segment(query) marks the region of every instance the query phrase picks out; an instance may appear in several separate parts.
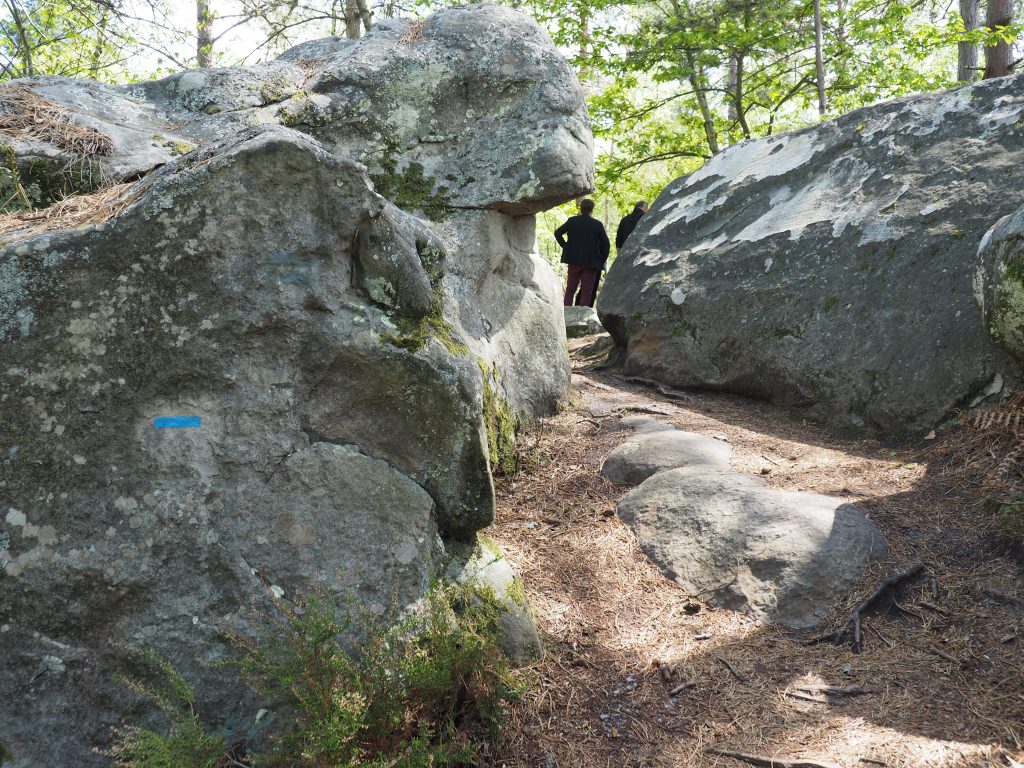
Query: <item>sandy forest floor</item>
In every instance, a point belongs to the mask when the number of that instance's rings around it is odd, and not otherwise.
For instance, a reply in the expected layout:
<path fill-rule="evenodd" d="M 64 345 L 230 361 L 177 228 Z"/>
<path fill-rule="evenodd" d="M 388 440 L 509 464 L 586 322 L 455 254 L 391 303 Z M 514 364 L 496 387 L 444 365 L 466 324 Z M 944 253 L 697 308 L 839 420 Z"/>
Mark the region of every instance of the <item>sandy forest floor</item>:
<path fill-rule="evenodd" d="M 490 531 L 524 579 L 547 649 L 546 658 L 528 671 L 530 687 L 513 709 L 503 740 L 492 749 L 493 766 L 544 768 L 750 765 L 710 751 L 717 748 L 793 762 L 791 766 L 1017 766 L 1024 763 L 1024 589 L 1012 553 L 998 547 L 973 488 L 936 456 L 942 439 L 898 448 L 834 434 L 774 407 L 727 395 L 658 391 L 621 378 L 614 370 L 588 370 L 576 341 L 573 406 L 562 415 L 534 424 L 523 436 L 520 472 L 499 482 L 498 521 Z M 684 429 L 729 441 L 735 469 L 762 475 L 770 486 L 831 494 L 859 504 L 885 533 L 891 558 L 871 568 L 816 632 L 799 635 L 708 604 L 666 579 L 644 555 L 630 529 L 614 515 L 615 504 L 628 489 L 610 485 L 598 475 L 604 457 L 633 433 L 617 425 L 620 417 L 633 413 L 653 414 Z M 808 646 L 806 639 L 834 628 L 885 576 L 916 561 L 926 565 L 922 577 L 901 590 L 900 610 L 865 617 L 863 654 L 828 642 Z M 820 684 L 863 687 L 861 695 L 833 695 L 814 690 Z"/>

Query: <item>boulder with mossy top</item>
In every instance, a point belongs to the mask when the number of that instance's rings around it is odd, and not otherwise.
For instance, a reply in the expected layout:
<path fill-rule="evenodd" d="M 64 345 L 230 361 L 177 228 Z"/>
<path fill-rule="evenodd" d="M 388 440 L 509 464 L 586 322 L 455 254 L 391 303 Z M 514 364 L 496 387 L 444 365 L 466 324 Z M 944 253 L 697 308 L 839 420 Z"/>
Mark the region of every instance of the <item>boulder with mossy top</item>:
<path fill-rule="evenodd" d="M 625 371 L 673 386 L 725 390 L 768 400 L 831 423 L 889 435 L 922 436 L 958 409 L 1011 390 L 1021 380 L 1021 365 L 993 340 L 974 300 L 975 255 L 987 230 L 1024 203 L 1024 74 L 873 105 L 815 126 L 729 147 L 693 173 L 671 182 L 640 222 L 604 280 L 598 314 L 624 352 Z M 991 301 L 985 312 L 1003 313 Z"/>
<path fill-rule="evenodd" d="M 515 664 L 524 665 L 540 659 L 543 654 L 543 647 L 525 591 L 524 585 L 496 543 L 481 534 L 477 541 L 455 554 L 448 569 L 448 578 L 469 588 L 474 596 L 479 610 L 492 612 L 502 652 Z"/>
<path fill-rule="evenodd" d="M 51 77 L 15 84 L 60 107 L 59 115 L 111 139 L 91 160 L 128 185 L 107 190 L 80 217 L 6 221 L 0 236 L 0 423 L 4 424 L 0 473 L 1 689 L 20 692 L 14 707 L 0 707 L 0 731 L 16 756 L 13 765 L 108 765 L 98 751 L 124 721 L 162 728 L 159 714 L 117 681 L 134 647 L 157 653 L 196 687 L 198 709 L 231 738 L 244 738 L 267 701 L 258 702 L 223 662 L 235 653 L 227 635 L 253 636 L 261 612 L 315 591 L 378 618 L 409 611 L 494 517 L 493 469 L 514 469 L 514 434 L 523 420 L 553 412 L 567 396 L 569 373 L 557 278 L 534 252 L 534 210 L 585 193 L 593 179 L 583 95 L 568 66 L 532 21 L 508 9 L 478 6 L 442 12 L 420 27 L 386 23 L 365 39 L 339 46 L 306 46 L 268 66 L 184 73 L 153 84 L 120 88 Z M 370 167 L 377 134 L 404 140 L 391 156 L 395 171 L 427 196 L 380 182 L 381 164 Z M 37 133 L 11 144 L 15 162 L 78 152 Z M 448 135 L 444 146 L 412 146 L 401 125 Z M 501 574 L 498 601 L 519 593 L 504 567 L 484 563 L 479 570 Z M 276 118 L 302 92 L 310 119 Z M 379 98 L 381 114 L 369 115 L 367 100 Z"/>
<path fill-rule="evenodd" d="M 975 298 L 983 314 L 985 324 L 995 341 L 1018 359 L 1024 361 L 1024 207 L 1000 219 L 986 234 L 978 250 L 975 278 Z"/>

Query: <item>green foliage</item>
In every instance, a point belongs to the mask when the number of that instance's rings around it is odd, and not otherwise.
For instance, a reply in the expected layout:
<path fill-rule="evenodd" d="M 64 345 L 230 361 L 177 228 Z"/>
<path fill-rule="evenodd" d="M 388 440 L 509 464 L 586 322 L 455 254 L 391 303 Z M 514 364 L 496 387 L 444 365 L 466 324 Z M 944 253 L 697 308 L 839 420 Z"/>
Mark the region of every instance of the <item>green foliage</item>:
<path fill-rule="evenodd" d="M 23 185 L 12 147 L 0 143 L 0 214 L 28 210 L 34 207 L 39 201 L 41 197 L 41 192 L 37 184 Z"/>
<path fill-rule="evenodd" d="M 109 754 L 119 768 L 217 768 L 223 767 L 228 748 L 222 735 L 208 733 L 200 720 L 195 708 L 195 694 L 188 682 L 164 659 L 150 651 L 134 651 L 134 656 L 143 668 L 143 676 L 124 676 L 120 679 L 129 688 L 156 704 L 170 720 L 170 728 L 166 735 L 142 728 L 124 728 L 116 731 L 117 743 Z"/>
<path fill-rule="evenodd" d="M 312 596 L 294 610 L 279 603 L 282 618 L 270 621 L 259 639 L 236 638 L 245 655 L 237 664 L 241 673 L 257 692 L 275 698 L 285 715 L 274 720 L 285 725 L 273 737 L 273 752 L 251 759 L 251 764 L 270 768 L 413 768 L 473 766 L 481 740 L 495 736 L 503 721 L 506 703 L 516 694 L 515 681 L 497 642 L 497 615 L 487 598 L 464 586 L 433 586 L 422 602 L 422 609 L 406 619 L 387 624 L 361 617 L 361 633 L 354 633 L 352 620 L 340 620 L 330 597 Z M 250 764 L 227 752 L 224 738 L 206 732 L 195 713 L 193 691 L 176 671 L 154 654 L 142 654 L 155 673 L 156 683 L 127 679 L 127 684 L 159 705 L 173 722 L 167 736 L 140 729 L 118 730 L 119 744 L 111 754 L 122 768 L 215 768 Z M 353 633 L 365 638 L 351 651 L 342 644 Z"/>
<path fill-rule="evenodd" d="M 500 396 L 497 391 L 497 368 L 492 372 L 487 364 L 481 360 L 478 364 L 481 370 L 483 390 L 483 415 L 487 433 L 489 458 L 492 472 L 497 475 L 513 475 L 518 467 L 518 453 L 516 449 L 516 437 L 521 425 L 519 419 L 508 404 Z"/>
<path fill-rule="evenodd" d="M 5 762 L 13 760 L 14 758 L 13 754 L 4 742 L 0 741 L 0 768 L 4 765 Z"/>
<path fill-rule="evenodd" d="M 1005 501 L 998 503 L 997 526 L 997 531 L 1000 538 L 1009 544 L 1015 546 L 1024 546 L 1024 499 L 1015 501 Z"/>
<path fill-rule="evenodd" d="M 439 276 L 435 280 L 431 310 L 421 318 L 402 315 L 393 318 L 396 329 L 395 333 L 386 332 L 381 334 L 381 338 L 384 342 L 411 352 L 416 352 L 423 348 L 429 339 L 433 338 L 443 345 L 451 355 L 460 356 L 468 353 L 468 347 L 456 339 L 453 329 L 444 316 L 443 293 Z"/>
<path fill-rule="evenodd" d="M 472 593 L 458 586 L 434 587 L 425 598 L 422 611 L 390 628 L 367 621 L 366 637 L 354 654 L 344 651 L 338 641 L 351 627 L 337 619 L 332 605 L 315 596 L 306 601 L 301 614 L 289 610 L 274 632 L 248 647 L 241 671 L 257 690 L 283 700 L 296 715 L 293 729 L 281 736 L 276 753 L 267 759 L 266 766 L 354 768 L 358 766 L 471 766 L 477 749 L 473 740 L 493 734 L 502 722 L 504 704 L 511 694 L 510 673 L 496 642 L 496 619 L 489 612 L 474 609 Z"/>
<path fill-rule="evenodd" d="M 409 162 L 400 173 L 397 168 L 397 153 L 393 147 L 385 148 L 378 161 L 378 169 L 370 175 L 377 193 L 389 200 L 401 209 L 411 211 L 420 211 L 433 221 L 442 221 L 448 216 L 451 202 L 448 186 L 437 184 L 435 176 L 424 176 L 424 166 L 417 162 Z"/>

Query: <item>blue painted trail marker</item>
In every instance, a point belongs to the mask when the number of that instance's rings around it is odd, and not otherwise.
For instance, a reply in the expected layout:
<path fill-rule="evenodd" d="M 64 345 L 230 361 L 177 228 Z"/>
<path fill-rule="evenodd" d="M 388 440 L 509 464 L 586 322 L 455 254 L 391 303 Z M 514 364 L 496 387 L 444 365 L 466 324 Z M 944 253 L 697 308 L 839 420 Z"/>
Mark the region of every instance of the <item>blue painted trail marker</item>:
<path fill-rule="evenodd" d="M 202 417 L 193 416 L 172 416 L 170 417 L 158 417 L 153 420 L 153 424 L 156 429 L 175 428 L 201 428 Z"/>

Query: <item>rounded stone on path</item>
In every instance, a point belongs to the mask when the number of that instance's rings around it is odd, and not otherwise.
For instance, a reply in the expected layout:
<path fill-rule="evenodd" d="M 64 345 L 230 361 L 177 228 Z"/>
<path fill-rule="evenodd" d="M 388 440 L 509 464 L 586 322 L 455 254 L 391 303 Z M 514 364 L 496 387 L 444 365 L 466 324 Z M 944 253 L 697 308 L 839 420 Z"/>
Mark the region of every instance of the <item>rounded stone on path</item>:
<path fill-rule="evenodd" d="M 610 482 L 620 485 L 637 485 L 655 474 L 665 470 L 683 467 L 698 468 L 713 471 L 729 471 L 730 465 L 731 447 L 724 442 L 696 434 L 673 429 L 667 430 L 642 432 L 624 443 L 611 452 L 603 464 L 601 475 Z M 644 428 L 652 428 L 648 423 Z"/>
<path fill-rule="evenodd" d="M 566 328 L 566 334 L 568 338 L 577 338 L 605 332 L 605 330 L 593 308 L 585 306 L 566 306 L 563 308 Z"/>
<path fill-rule="evenodd" d="M 658 473 L 625 495 L 618 506 L 618 514 L 635 532 L 645 553 L 663 572 L 691 594 L 713 598 L 726 608 L 748 611 L 757 618 L 803 629 L 817 624 L 855 583 L 864 566 L 888 553 L 882 534 L 858 507 L 836 498 L 816 494 L 770 489 L 754 476 L 694 469 L 676 469 Z"/>
<path fill-rule="evenodd" d="M 641 415 L 632 415 L 621 418 L 619 423 L 623 426 L 631 428 L 638 433 L 644 433 L 662 431 L 673 431 L 678 430 L 673 424 L 656 419 L 649 416 Z"/>

